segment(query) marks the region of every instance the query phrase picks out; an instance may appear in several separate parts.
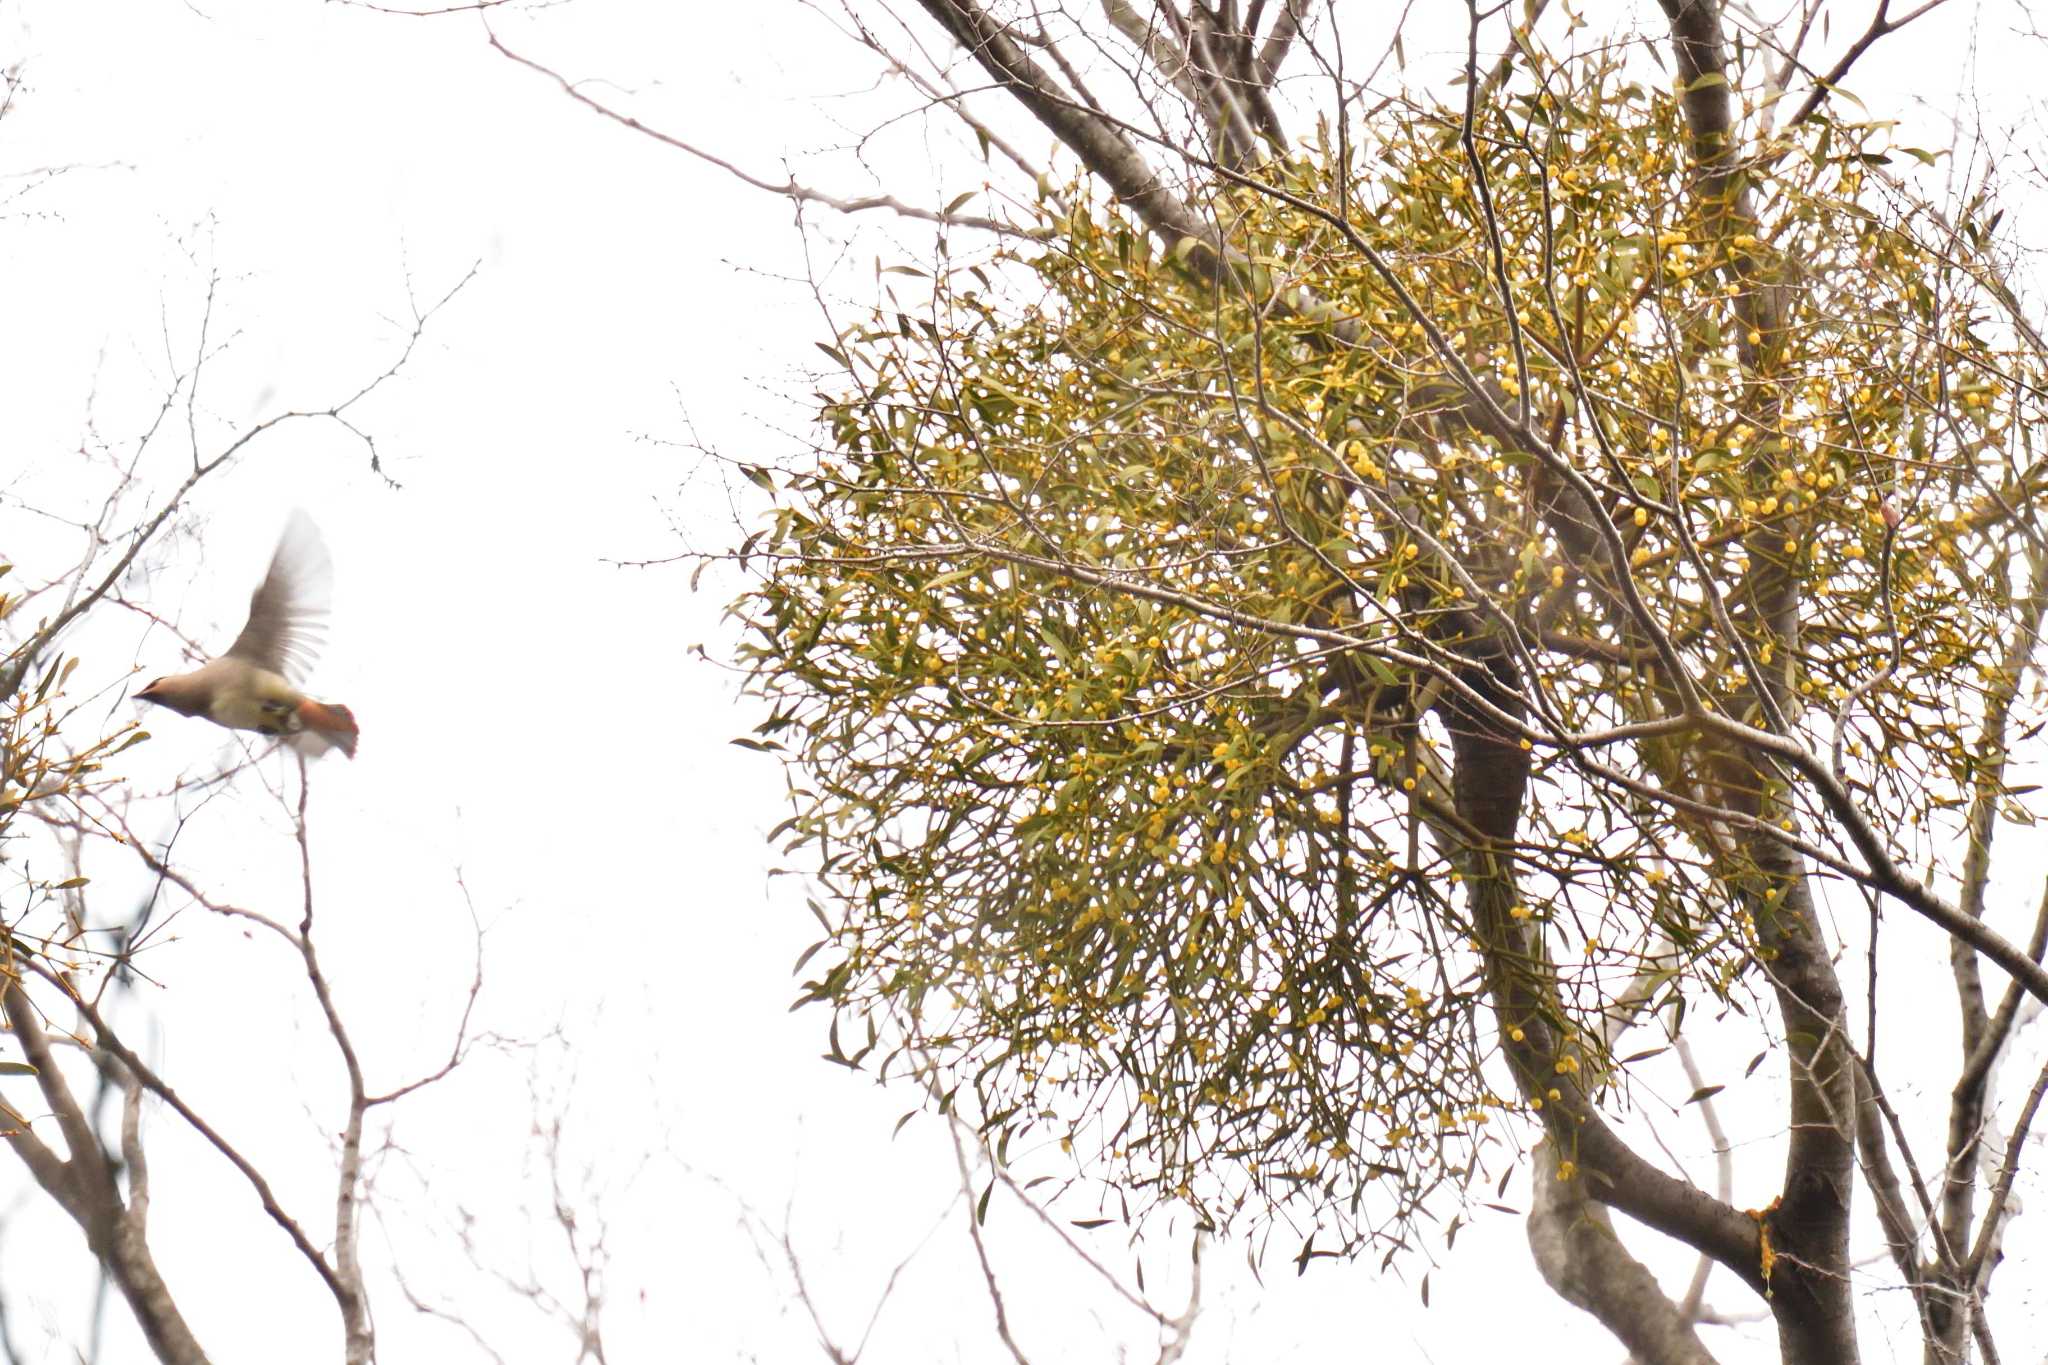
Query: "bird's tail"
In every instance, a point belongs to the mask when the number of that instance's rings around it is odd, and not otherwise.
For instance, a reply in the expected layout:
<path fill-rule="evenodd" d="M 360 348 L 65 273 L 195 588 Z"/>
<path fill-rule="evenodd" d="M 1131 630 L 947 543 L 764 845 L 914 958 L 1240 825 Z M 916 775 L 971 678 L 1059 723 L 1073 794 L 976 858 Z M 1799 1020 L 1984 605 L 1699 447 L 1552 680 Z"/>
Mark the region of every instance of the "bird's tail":
<path fill-rule="evenodd" d="M 359 729 L 349 708 L 340 704 L 319 702 L 308 699 L 299 703 L 296 714 L 301 726 L 295 738 L 307 751 L 316 755 L 337 747 L 351 760 L 355 756 L 359 737 Z"/>

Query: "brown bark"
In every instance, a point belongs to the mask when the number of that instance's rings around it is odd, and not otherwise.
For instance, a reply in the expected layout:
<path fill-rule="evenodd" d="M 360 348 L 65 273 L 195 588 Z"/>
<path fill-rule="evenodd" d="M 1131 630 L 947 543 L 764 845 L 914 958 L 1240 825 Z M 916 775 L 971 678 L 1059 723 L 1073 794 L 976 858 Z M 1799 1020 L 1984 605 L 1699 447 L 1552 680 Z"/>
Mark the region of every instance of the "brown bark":
<path fill-rule="evenodd" d="M 1535 1158 L 1533 1204 L 1526 1227 L 1532 1254 L 1547 1284 L 1566 1301 L 1594 1316 L 1627 1348 L 1638 1365 L 1714 1365 L 1714 1358 L 1699 1338 L 1685 1310 L 1665 1294 L 1653 1275 L 1621 1244 L 1605 1205 L 1588 1196 L 1584 1181 L 1558 1178 L 1558 1153 L 1555 1144 L 1546 1142 Z"/>
<path fill-rule="evenodd" d="M 1110 122 L 1060 92 L 1055 81 L 981 5 L 968 0 L 921 0 L 922 5 L 993 79 L 1063 143 L 1153 230 L 1171 242 L 1188 237 L 1205 243 L 1213 236 L 1206 224 L 1168 188 L 1142 153 Z"/>
<path fill-rule="evenodd" d="M 68 1155 L 60 1159 L 23 1123 L 9 1141 L 35 1180 L 77 1222 L 90 1248 L 122 1294 L 156 1357 L 167 1365 L 206 1365 L 208 1358 L 181 1313 L 146 1244 L 146 1202 L 122 1199 L 115 1163 L 102 1146 L 87 1115 L 64 1078 L 38 1012 L 17 979 L 9 978 L 0 993 L 0 1008 L 30 1064 L 37 1068 L 37 1081 L 67 1146 Z"/>
<path fill-rule="evenodd" d="M 1763 1288 L 1757 1226 L 1739 1211 L 1644 1160 L 1608 1126 L 1586 1084 L 1585 1069 L 1570 1062 L 1584 1053 L 1551 1022 L 1566 1017 L 1550 986 L 1555 974 L 1540 928 L 1513 918 L 1508 910 L 1520 901 L 1512 847 L 1529 786 L 1530 756 L 1490 715 L 1454 697 L 1440 707 L 1453 744 L 1452 793 L 1456 814 L 1477 839 L 1456 831 L 1440 831 L 1464 874 L 1472 922 L 1487 961 L 1489 991 L 1511 1066 L 1524 1097 L 1534 1102 L 1560 1155 L 1572 1159 L 1591 1196 L 1712 1257 L 1759 1291 Z M 1523 707 L 1510 663 L 1499 656 L 1472 673 L 1473 690 L 1486 697 L 1494 710 L 1518 717 Z"/>

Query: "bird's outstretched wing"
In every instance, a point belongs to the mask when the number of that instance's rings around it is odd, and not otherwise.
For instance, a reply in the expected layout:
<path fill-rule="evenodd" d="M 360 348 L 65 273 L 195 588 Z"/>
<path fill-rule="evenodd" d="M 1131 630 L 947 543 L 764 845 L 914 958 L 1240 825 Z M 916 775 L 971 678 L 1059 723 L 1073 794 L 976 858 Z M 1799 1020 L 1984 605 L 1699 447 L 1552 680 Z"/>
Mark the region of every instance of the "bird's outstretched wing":
<path fill-rule="evenodd" d="M 315 660 L 324 637 L 332 577 L 332 562 L 316 527 L 303 510 L 293 510 L 264 579 L 252 596 L 247 624 L 225 654 L 294 680 L 301 678 Z"/>

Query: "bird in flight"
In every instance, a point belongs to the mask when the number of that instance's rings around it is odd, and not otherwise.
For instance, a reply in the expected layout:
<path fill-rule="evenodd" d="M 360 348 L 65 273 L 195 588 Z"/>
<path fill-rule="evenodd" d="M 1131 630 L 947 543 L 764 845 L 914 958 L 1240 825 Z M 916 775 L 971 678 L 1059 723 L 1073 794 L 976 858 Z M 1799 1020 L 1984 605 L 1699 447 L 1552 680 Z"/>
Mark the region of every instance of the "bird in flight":
<path fill-rule="evenodd" d="M 314 700 L 294 685 L 316 658 L 327 612 L 332 565 L 317 528 L 303 511 L 293 511 L 262 582 L 253 593 L 247 624 L 225 653 L 191 672 L 156 678 L 134 695 L 183 715 L 207 719 L 220 726 L 280 737 L 311 756 L 335 747 L 353 759 L 360 731 L 348 707 Z"/>

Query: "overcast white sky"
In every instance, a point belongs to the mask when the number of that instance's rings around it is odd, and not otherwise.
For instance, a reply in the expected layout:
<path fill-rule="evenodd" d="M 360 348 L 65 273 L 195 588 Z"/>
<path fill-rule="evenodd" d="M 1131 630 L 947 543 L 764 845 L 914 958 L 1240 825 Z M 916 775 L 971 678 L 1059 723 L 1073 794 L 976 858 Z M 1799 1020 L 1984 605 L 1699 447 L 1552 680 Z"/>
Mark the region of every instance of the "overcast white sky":
<path fill-rule="evenodd" d="M 0 543 L 30 573 L 76 550 L 24 506 L 80 514 L 106 494 L 104 470 L 75 455 L 88 433 L 128 450 L 195 349 L 209 273 L 217 271 L 200 445 L 289 407 L 326 406 L 386 368 L 412 316 L 481 263 L 403 373 L 357 412 L 400 488 L 371 476 L 362 447 L 329 425 L 293 424 L 266 438 L 192 500 L 195 527 L 136 594 L 213 649 L 231 637 L 288 509 L 304 505 L 322 525 L 338 566 L 335 628 L 315 690 L 353 706 L 365 732 L 359 761 L 321 764 L 313 792 L 323 941 L 377 1085 L 432 1067 L 444 1052 L 471 968 L 467 895 L 488 927 L 481 1029 L 564 1044 L 489 1056 L 401 1111 L 385 1178 L 396 1253 L 420 1296 L 470 1315 L 509 1361 L 565 1361 L 567 1340 L 464 1268 L 447 1229 L 457 1207 L 477 1214 L 489 1259 L 516 1275 L 550 1231 L 518 1208 L 531 1195 L 528 1060 L 565 1104 L 575 1177 L 609 1222 L 612 1361 L 819 1359 L 781 1267 L 763 1269 L 735 1218 L 735 1193 L 791 1227 L 837 1332 L 854 1339 L 894 1264 L 924 1242 L 955 1189 L 950 1146 L 929 1118 L 890 1135 L 913 1098 L 821 1062 L 823 1016 L 789 1012 L 792 962 L 817 928 L 761 837 L 786 813 L 774 764 L 727 743 L 755 718 L 718 667 L 730 577 L 690 594 L 687 569 L 616 566 L 719 542 L 733 522 L 723 478 L 688 443 L 768 461 L 791 450 L 821 329 L 786 204 L 588 114 L 488 50 L 474 20 L 410 21 L 307 0 L 15 0 L 0 7 L 0 61 L 20 63 L 25 87 L 0 128 L 0 175 L 63 164 L 77 169 L 0 206 Z M 896 106 L 852 47 L 794 4 L 668 5 L 581 0 L 498 26 L 521 49 L 577 76 L 605 76 L 641 116 L 767 173 Z M 1603 1359 L 1614 1345 L 1537 1285 L 1517 1218 L 1484 1215 L 1441 1260 L 1425 1310 L 1413 1281 L 1325 1262 L 1297 1280 L 1284 1236 L 1261 1287 L 1237 1243 L 1216 1247 L 1191 1361 Z M 325 1132 L 338 1119 L 339 1080 L 285 955 L 193 912 L 148 962 L 160 983 L 127 1010 L 169 1072 L 264 1162 L 309 1221 L 327 1217 Z M 223 1362 L 318 1358 L 339 1350 L 331 1305 L 242 1189 L 161 1116 L 155 1242 L 197 1329 Z M 990 1226 L 1022 1342 L 1041 1359 L 1109 1359 L 1150 1332 L 996 1199 Z M 904 1273 L 869 1356 L 890 1363 L 996 1358 L 958 1208 Z M 0 1274 L 31 1360 L 67 1360 L 89 1274 L 71 1226 L 27 1201 L 0 1221 Z M 178 843 L 183 865 L 231 900 L 289 896 L 290 837 L 258 783 L 196 812 Z M 132 665 L 151 675 L 177 666 L 177 641 L 129 616 L 93 634 L 79 689 L 120 715 Z M 143 790 L 220 763 L 220 733 L 160 715 L 133 768 Z M 377 1320 L 386 1361 L 488 1359 L 385 1288 Z M 1144 1249 L 1149 1284 L 1177 1286 L 1186 1231 L 1164 1228 Z M 1766 1135 L 1744 1151 L 1742 1198 L 1767 1199 L 1776 1157 Z M 940 154 L 900 168 L 951 195 L 975 180 Z M 1775 1358 L 1765 1330 L 1715 1335 L 1728 1361 Z M 1134 1254 L 1107 1229 L 1090 1244 L 1126 1273 Z M 186 451 L 171 441 L 144 473 L 173 478 Z M 2018 1300 L 2029 1266 L 2008 1265 L 2000 1291 Z M 1918 1358 L 1872 1338 L 1869 1360 Z M 544 1239 L 540 1273 L 567 1287 Z M 146 1358 L 126 1337 L 106 1360 Z"/>

